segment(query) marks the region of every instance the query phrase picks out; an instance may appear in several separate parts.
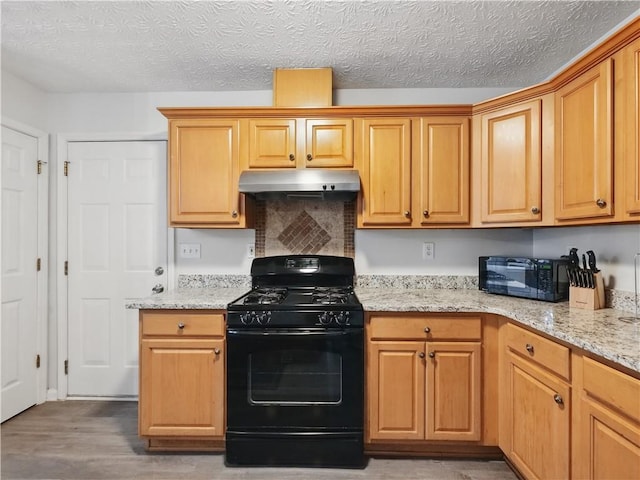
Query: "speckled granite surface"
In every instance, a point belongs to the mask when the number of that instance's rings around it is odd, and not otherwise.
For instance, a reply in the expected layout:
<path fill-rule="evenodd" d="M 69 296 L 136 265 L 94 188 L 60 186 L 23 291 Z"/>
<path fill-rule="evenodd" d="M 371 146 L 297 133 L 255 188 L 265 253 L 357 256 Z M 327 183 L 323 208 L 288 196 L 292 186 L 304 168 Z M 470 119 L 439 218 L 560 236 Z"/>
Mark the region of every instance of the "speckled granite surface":
<path fill-rule="evenodd" d="M 633 313 L 610 309 L 594 311 L 570 309 L 567 302 L 557 304 L 489 294 L 470 289 L 466 290 L 424 288 L 418 289 L 377 287 L 373 288 L 357 287 L 356 292 L 366 311 L 407 312 L 474 312 L 500 314 L 553 337 L 636 371 L 640 373 L 640 319 L 634 319 Z M 127 308 L 138 309 L 225 309 L 226 305 L 247 292 L 247 287 L 217 288 L 182 288 L 127 303 Z"/>
<path fill-rule="evenodd" d="M 215 287 L 213 288 L 181 288 L 150 296 L 145 298 L 132 300 L 126 303 L 126 308 L 133 309 L 204 309 L 225 310 L 228 304 L 241 296 L 248 291 L 247 287 L 225 288 Z"/>
<path fill-rule="evenodd" d="M 407 312 L 480 312 L 498 314 L 545 333 L 552 337 L 583 349 L 636 371 L 640 373 L 640 319 L 634 319 L 634 314 L 620 310 L 606 309 L 592 311 L 577 309 L 570 309 L 568 302 L 562 302 L 557 304 L 489 294 L 475 290 L 417 289 L 374 289 L 358 288 L 356 292 L 366 311 Z"/>

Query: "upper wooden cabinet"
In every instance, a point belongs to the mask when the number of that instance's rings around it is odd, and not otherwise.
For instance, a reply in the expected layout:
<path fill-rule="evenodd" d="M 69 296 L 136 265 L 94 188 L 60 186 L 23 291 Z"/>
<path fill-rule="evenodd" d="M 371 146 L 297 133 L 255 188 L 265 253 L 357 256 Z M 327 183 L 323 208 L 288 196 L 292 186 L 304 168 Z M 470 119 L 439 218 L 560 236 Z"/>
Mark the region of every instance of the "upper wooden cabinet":
<path fill-rule="evenodd" d="M 412 168 L 414 181 L 413 193 L 413 226 L 426 226 L 432 224 L 465 224 L 469 222 L 470 161 L 469 154 L 469 117 L 425 117 L 414 121 Z"/>
<path fill-rule="evenodd" d="M 640 60 L 640 38 L 627 46 L 615 57 L 615 108 L 616 130 L 615 134 L 616 144 L 615 152 L 616 158 L 616 169 L 621 175 L 616 177 L 616 199 L 622 206 L 622 212 L 620 220 L 633 220 L 640 221 Z"/>
<path fill-rule="evenodd" d="M 257 118 L 248 120 L 249 136 L 248 158 L 244 168 L 252 169 L 275 168 L 354 168 L 353 152 L 353 120 L 349 118 L 317 119 L 313 118 Z"/>
<path fill-rule="evenodd" d="M 169 224 L 174 227 L 193 226 L 245 227 L 248 223 L 243 200 L 238 191 L 240 147 L 240 125 L 237 119 L 176 119 L 169 122 L 169 152 Z"/>
<path fill-rule="evenodd" d="M 361 195 L 359 227 L 417 227 L 451 225 L 463 225 L 469 223 L 469 117 L 434 116 L 418 118 L 382 118 L 357 120 L 356 149 L 363 190 Z"/>
<path fill-rule="evenodd" d="M 559 89 L 555 94 L 556 122 L 556 166 L 555 177 L 556 181 L 555 212 L 557 221 L 605 217 L 611 217 L 614 213 L 613 206 L 613 61 L 609 58 L 586 72 Z"/>
<path fill-rule="evenodd" d="M 359 168 L 362 185 L 358 222 L 359 226 L 410 226 L 412 222 L 411 201 L 411 120 L 406 118 L 357 119 L 357 138 L 356 149 L 360 163 Z"/>
<path fill-rule="evenodd" d="M 536 222 L 542 220 L 542 118 L 541 113 L 542 101 L 538 99 L 481 115 L 481 181 L 480 185 L 481 219 L 482 223 L 523 222 Z"/>

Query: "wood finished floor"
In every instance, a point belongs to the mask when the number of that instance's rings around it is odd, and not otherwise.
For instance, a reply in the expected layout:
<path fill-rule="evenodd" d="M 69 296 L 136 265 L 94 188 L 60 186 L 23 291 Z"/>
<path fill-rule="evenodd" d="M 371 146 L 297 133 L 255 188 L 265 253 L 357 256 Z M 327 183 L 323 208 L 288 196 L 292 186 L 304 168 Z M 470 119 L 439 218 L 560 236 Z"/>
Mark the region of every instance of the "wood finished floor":
<path fill-rule="evenodd" d="M 110 401 L 72 401 L 50 402 L 34 407 L 1 425 L 1 456 L 0 477 L 4 480 L 33 479 L 95 480 L 138 479 L 163 480 L 167 479 L 274 480 L 342 480 L 347 479 L 394 480 L 513 480 L 517 478 L 505 463 L 500 461 L 480 461 L 372 458 L 364 470 L 280 468 L 226 468 L 222 454 L 163 454 L 146 452 L 142 442 L 137 436 L 137 403 Z"/>

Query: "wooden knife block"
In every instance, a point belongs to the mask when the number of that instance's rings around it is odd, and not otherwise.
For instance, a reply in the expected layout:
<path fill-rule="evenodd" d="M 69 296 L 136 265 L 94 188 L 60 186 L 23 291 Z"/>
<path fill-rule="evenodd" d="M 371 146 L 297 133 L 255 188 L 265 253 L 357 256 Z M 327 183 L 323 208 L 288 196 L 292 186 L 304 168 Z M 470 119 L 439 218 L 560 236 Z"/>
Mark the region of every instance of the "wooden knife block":
<path fill-rule="evenodd" d="M 569 297 L 570 307 L 591 310 L 596 310 L 605 308 L 605 303 L 604 282 L 601 272 L 594 274 L 595 288 L 586 288 L 574 286 L 570 286 Z"/>

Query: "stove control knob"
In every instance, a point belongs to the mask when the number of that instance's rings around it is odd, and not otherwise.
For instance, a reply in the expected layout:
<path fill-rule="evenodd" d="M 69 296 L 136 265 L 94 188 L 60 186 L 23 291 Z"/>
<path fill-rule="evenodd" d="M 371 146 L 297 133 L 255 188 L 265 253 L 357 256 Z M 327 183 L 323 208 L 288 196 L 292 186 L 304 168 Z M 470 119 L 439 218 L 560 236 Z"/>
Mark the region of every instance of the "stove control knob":
<path fill-rule="evenodd" d="M 253 319 L 254 318 L 250 315 L 252 314 L 248 312 L 246 314 L 242 314 L 240 315 L 240 319 L 243 324 L 248 325 L 252 323 Z"/>
<path fill-rule="evenodd" d="M 268 324 L 270 322 L 271 318 L 271 312 L 268 312 L 264 311 L 256 317 L 259 324 L 264 325 Z"/>
<path fill-rule="evenodd" d="M 349 312 L 344 311 L 340 311 L 336 317 L 336 322 L 340 325 L 348 325 L 349 323 Z"/>
<path fill-rule="evenodd" d="M 331 323 L 331 319 L 330 315 L 326 312 L 321 313 L 323 314 L 318 315 L 318 319 L 321 325 L 327 325 Z"/>

